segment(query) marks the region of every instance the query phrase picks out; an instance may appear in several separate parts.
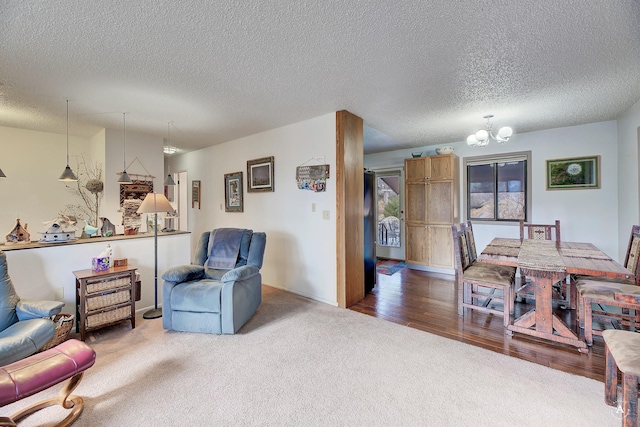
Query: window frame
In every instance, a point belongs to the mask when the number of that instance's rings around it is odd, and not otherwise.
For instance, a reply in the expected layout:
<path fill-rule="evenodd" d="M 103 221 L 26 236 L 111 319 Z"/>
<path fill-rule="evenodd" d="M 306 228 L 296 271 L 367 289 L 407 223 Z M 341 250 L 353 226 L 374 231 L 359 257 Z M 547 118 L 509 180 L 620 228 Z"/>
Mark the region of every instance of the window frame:
<path fill-rule="evenodd" d="M 525 201 L 526 205 L 525 210 L 525 221 L 531 218 L 532 208 L 532 166 L 531 151 L 523 151 L 519 152 L 501 153 L 469 157 L 464 157 L 463 162 L 463 177 L 464 195 L 463 199 L 464 211 L 467 218 L 474 222 L 508 225 L 512 225 L 515 223 L 519 223 L 519 219 L 492 219 L 470 218 L 470 205 L 469 201 L 470 195 L 468 168 L 469 165 L 492 164 L 518 160 L 525 160 Z M 496 192 L 496 199 L 498 193 Z"/>

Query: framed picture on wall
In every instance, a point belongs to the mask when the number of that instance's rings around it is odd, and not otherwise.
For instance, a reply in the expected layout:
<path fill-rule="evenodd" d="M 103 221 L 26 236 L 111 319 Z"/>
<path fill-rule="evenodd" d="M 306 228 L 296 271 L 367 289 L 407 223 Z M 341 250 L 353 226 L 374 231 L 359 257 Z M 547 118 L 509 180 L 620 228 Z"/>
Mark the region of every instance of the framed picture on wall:
<path fill-rule="evenodd" d="M 225 183 L 225 212 L 243 212 L 243 178 L 241 170 L 240 172 L 229 173 L 224 175 Z"/>
<path fill-rule="evenodd" d="M 546 174 L 547 190 L 566 189 L 596 189 L 600 188 L 600 155 L 592 156 L 560 159 L 546 160 Z"/>
<path fill-rule="evenodd" d="M 262 158 L 247 161 L 247 178 L 248 192 L 274 192 L 274 156 Z"/>
<path fill-rule="evenodd" d="M 201 181 L 199 180 L 193 180 L 192 183 L 192 208 L 195 208 L 197 206 L 198 209 L 200 209 L 201 203 Z"/>

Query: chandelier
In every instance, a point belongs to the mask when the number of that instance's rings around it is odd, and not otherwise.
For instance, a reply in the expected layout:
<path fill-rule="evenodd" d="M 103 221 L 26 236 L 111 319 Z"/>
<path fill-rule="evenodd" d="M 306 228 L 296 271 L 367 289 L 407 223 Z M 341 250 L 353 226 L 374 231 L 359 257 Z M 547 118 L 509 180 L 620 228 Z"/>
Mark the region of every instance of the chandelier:
<path fill-rule="evenodd" d="M 470 146 L 475 146 L 484 147 L 488 145 L 491 140 L 503 144 L 509 140 L 513 133 L 512 127 L 504 127 L 500 128 L 496 136 L 492 132 L 492 125 L 491 120 L 494 116 L 490 114 L 483 116 L 487 121 L 485 128 L 478 131 L 474 134 L 468 136 L 467 143 Z"/>

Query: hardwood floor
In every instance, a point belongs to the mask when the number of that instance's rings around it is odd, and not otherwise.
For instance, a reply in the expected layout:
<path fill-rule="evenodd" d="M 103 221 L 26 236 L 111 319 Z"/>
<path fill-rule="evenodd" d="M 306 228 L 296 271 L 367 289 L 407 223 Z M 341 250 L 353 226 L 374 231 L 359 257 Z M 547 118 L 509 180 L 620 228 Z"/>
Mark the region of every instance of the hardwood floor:
<path fill-rule="evenodd" d="M 377 283 L 373 290 L 358 303 L 350 307 L 352 310 L 441 336 L 515 357 L 563 371 L 587 377 L 600 381 L 604 381 L 604 342 L 601 337 L 594 337 L 594 344 L 588 354 L 581 354 L 575 347 L 553 343 L 516 333 L 512 337 L 506 336 L 501 317 L 468 310 L 464 316 L 458 316 L 455 288 L 453 276 L 430 273 L 405 268 L 392 275 L 377 274 Z M 556 312 L 565 323 L 577 331 L 577 315 L 576 310 L 557 309 Z M 516 316 L 526 313 L 534 305 L 530 303 L 516 303 Z"/>

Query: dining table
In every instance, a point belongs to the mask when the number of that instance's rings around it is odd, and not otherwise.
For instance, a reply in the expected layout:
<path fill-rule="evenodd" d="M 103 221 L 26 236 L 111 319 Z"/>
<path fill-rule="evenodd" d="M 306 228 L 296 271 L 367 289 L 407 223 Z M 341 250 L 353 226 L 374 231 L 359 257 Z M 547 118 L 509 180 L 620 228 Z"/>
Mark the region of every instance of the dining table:
<path fill-rule="evenodd" d="M 635 278 L 633 273 L 590 243 L 527 239 L 494 238 L 478 257 L 478 261 L 502 265 L 518 267 L 521 273 L 531 280 L 535 298 L 534 308 L 510 322 L 507 327 L 509 336 L 515 332 L 574 346 L 582 353 L 589 353 L 586 341 L 553 312 L 553 284 L 563 281 L 570 275 L 583 275 L 621 279 Z"/>

